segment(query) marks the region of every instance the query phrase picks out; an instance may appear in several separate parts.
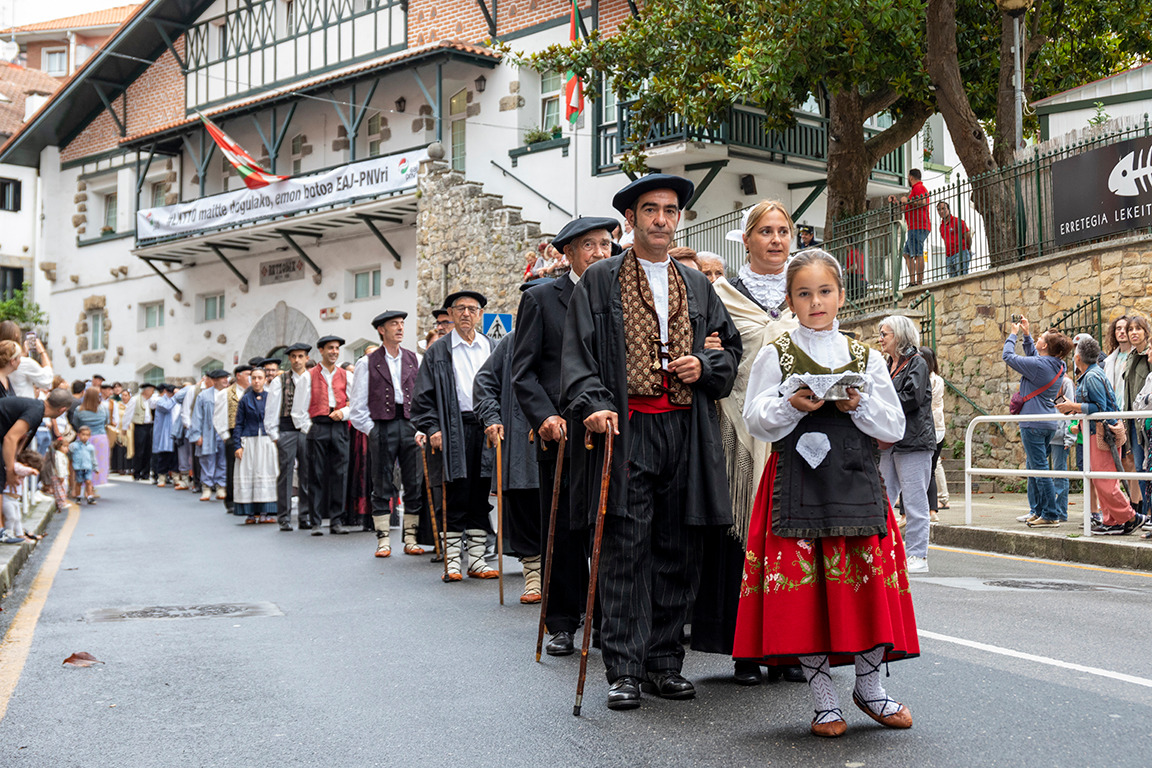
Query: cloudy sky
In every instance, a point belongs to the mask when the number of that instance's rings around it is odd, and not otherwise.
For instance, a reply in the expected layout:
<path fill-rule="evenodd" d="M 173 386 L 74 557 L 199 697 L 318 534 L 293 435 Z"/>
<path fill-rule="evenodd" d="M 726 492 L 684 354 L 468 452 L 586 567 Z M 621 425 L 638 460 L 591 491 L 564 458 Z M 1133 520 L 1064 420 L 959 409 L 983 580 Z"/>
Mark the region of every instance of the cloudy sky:
<path fill-rule="evenodd" d="M 132 0 L 0 0 L 0 26 L 20 25 L 75 15 L 102 9 L 132 4 Z"/>

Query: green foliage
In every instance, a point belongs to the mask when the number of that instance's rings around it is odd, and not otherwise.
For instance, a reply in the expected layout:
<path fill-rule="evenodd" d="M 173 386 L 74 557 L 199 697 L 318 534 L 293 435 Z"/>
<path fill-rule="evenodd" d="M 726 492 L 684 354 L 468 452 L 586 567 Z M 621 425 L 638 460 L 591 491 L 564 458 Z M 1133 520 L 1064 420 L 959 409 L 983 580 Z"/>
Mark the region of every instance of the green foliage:
<path fill-rule="evenodd" d="M 524 132 L 523 141 L 525 145 L 551 140 L 554 136 L 551 132 L 543 130 L 537 126 L 533 125 Z"/>
<path fill-rule="evenodd" d="M 47 318 L 37 303 L 30 298 L 30 286 L 26 281 L 20 289 L 14 291 L 11 298 L 0 302 L 0 320 L 11 320 L 23 328 L 29 328 L 36 325 L 41 325 L 46 322 Z"/>
<path fill-rule="evenodd" d="M 1094 107 L 1095 111 L 1093 116 L 1087 121 L 1090 126 L 1099 126 L 1105 124 L 1111 119 L 1109 114 L 1107 112 L 1103 103 L 1098 101 L 1094 103 Z"/>

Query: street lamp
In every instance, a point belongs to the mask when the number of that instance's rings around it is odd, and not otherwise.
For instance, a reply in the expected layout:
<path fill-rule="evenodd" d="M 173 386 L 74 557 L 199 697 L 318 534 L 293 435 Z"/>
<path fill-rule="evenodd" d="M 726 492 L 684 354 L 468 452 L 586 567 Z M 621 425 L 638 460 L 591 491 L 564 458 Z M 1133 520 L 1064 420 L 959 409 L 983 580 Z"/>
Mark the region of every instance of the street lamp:
<path fill-rule="evenodd" d="M 1023 81 L 1024 59 L 1022 41 L 1022 33 L 1023 17 L 1033 4 L 1033 0 L 996 0 L 997 5 L 1001 12 L 1013 18 L 1014 41 L 1012 50 L 1013 54 L 1015 119 L 1015 150 L 1024 148 L 1023 131 Z"/>

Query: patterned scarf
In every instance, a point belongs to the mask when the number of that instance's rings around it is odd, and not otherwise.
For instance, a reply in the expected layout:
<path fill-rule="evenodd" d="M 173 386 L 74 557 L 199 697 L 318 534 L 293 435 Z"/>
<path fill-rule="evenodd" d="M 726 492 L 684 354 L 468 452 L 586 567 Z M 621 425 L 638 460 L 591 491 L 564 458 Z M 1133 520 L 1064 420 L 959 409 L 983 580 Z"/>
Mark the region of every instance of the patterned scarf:
<path fill-rule="evenodd" d="M 674 376 L 665 376 L 663 370 L 669 362 L 691 353 L 693 340 L 692 328 L 689 320 L 686 288 L 683 279 L 673 264 L 668 264 L 668 339 L 666 357 L 662 360 L 659 321 L 649 283 L 634 253 L 630 251 L 624 256 L 619 275 L 624 325 L 628 394 L 632 396 L 659 397 L 666 391 L 672 404 L 678 406 L 689 406 L 692 402 L 692 389 Z"/>

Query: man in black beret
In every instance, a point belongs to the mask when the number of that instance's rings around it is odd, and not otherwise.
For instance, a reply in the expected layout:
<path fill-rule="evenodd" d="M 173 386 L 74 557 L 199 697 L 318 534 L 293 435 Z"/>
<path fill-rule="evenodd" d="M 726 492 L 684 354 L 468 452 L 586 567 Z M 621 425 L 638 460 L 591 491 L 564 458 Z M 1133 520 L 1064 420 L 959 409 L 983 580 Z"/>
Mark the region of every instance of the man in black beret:
<path fill-rule="evenodd" d="M 433 310 L 433 314 L 435 321 L 435 328 L 438 338 L 442 338 L 450 333 L 453 329 L 454 325 L 447 309 L 443 308 L 438 308 Z"/>
<path fill-rule="evenodd" d="M 555 474 L 556 453 L 561 435 L 571 434 L 560 405 L 563 334 L 565 319 L 572 294 L 585 271 L 594 263 L 613 255 L 611 231 L 620 225 L 614 218 L 587 217 L 575 219 L 563 227 L 552 244 L 567 256 L 571 269 L 568 274 L 529 289 L 523 293 L 517 315 L 517 327 L 511 361 L 513 387 L 529 426 L 536 431 L 542 541 L 547 541 Z M 550 655 L 567 655 L 575 652 L 573 639 L 585 606 L 588 578 L 588 537 L 584 515 L 571 516 L 568 485 L 573 444 L 568 443 L 557 512 L 546 624 L 552 635 L 546 649 Z"/>
<path fill-rule="evenodd" d="M 155 402 L 157 398 L 155 385 L 149 382 L 144 382 L 136 395 L 129 401 L 125 414 L 132 426 L 131 456 L 134 481 L 150 480 L 152 463 L 152 438 Z"/>
<path fill-rule="evenodd" d="M 595 451 L 573 450 L 574 513 L 593 523 L 597 509 L 605 440 L 615 440 L 600 566 L 601 647 L 609 683 L 608 708 L 629 710 L 640 705 L 640 686 L 667 699 L 693 698 L 695 687 L 680 674 L 685 651 L 679 639 L 699 583 L 700 525 L 731 525 L 732 516 L 715 402 L 731 391 L 742 349 L 740 337 L 727 311 L 702 273 L 682 266 L 667 256 L 684 206 L 693 194 L 693 183 L 677 176 L 654 174 L 636 180 L 617 193 L 612 202 L 633 228 L 633 246 L 622 254 L 590 265 L 573 292 L 564 329 L 560 403 L 569 416 L 570 441 L 578 446 L 591 438 Z M 705 348 L 705 340 L 717 332 L 722 349 Z"/>
<path fill-rule="evenodd" d="M 450 294 L 443 302 L 455 326 L 450 334 L 427 349 L 419 371 L 411 414 L 412 420 L 441 459 L 447 494 L 445 502 L 447 575 L 444 581 L 453 582 L 462 580 L 461 553 L 463 535 L 468 535 L 468 576 L 475 578 L 496 578 L 499 574 L 483 559 L 491 507 L 488 500 L 494 457 L 494 451 L 485 445 L 484 429 L 473 407 L 474 377 L 492 352 L 492 342 L 479 329 L 486 298 L 478 292 L 465 290 Z"/>
<path fill-rule="evenodd" d="M 332 534 L 349 533 L 342 525 L 345 498 L 347 471 L 350 448 L 350 436 L 346 422 L 348 411 L 348 376 L 346 371 L 336 364 L 345 339 L 332 335 L 325 335 L 318 340 L 317 346 L 322 361 L 309 372 L 308 433 L 308 455 L 311 468 L 311 482 L 314 536 L 322 535 L 321 519 L 329 518 L 329 529 Z"/>
<path fill-rule="evenodd" d="M 400 346 L 404 338 L 406 312 L 393 310 L 382 313 L 373 319 L 372 324 L 382 343 L 377 350 L 357 361 L 353 376 L 349 419 L 353 426 L 368 437 L 371 472 L 371 493 L 372 517 L 377 539 L 376 557 L 387 557 L 391 554 L 390 533 L 391 500 L 400 494 L 393 484 L 393 466 L 399 462 L 403 492 L 404 513 L 402 526 L 405 555 L 423 555 L 426 551 L 416 543 L 423 501 L 423 474 L 420 449 L 415 440 L 416 430 L 410 419 L 419 365 L 415 353 Z"/>
<path fill-rule="evenodd" d="M 188 434 L 199 462 L 199 476 L 201 487 L 200 501 L 210 501 L 214 492 L 222 500 L 225 494 L 226 472 L 225 440 L 217 429 L 217 398 L 222 402 L 224 397 L 221 393 L 227 388 L 229 375 L 226 370 L 216 369 L 205 374 L 206 386 L 198 393 L 193 404 Z"/>
<path fill-rule="evenodd" d="M 306 429 L 309 425 L 307 410 L 310 398 L 310 379 L 306 367 L 312 346 L 304 343 L 294 343 L 286 349 L 290 369 L 273 375 L 267 388 L 270 393 L 269 405 L 275 404 L 277 409 L 278 436 L 276 440 L 278 466 L 277 489 L 277 519 L 280 531 L 292 531 L 291 521 L 294 467 L 299 485 L 298 494 L 298 525 L 302 531 L 319 526 L 319 521 L 314 519 L 310 488 L 310 465 L 308 461 Z M 274 358 L 265 358 L 265 371 L 272 368 L 272 361 L 276 362 L 275 369 L 279 371 L 279 361 Z"/>

